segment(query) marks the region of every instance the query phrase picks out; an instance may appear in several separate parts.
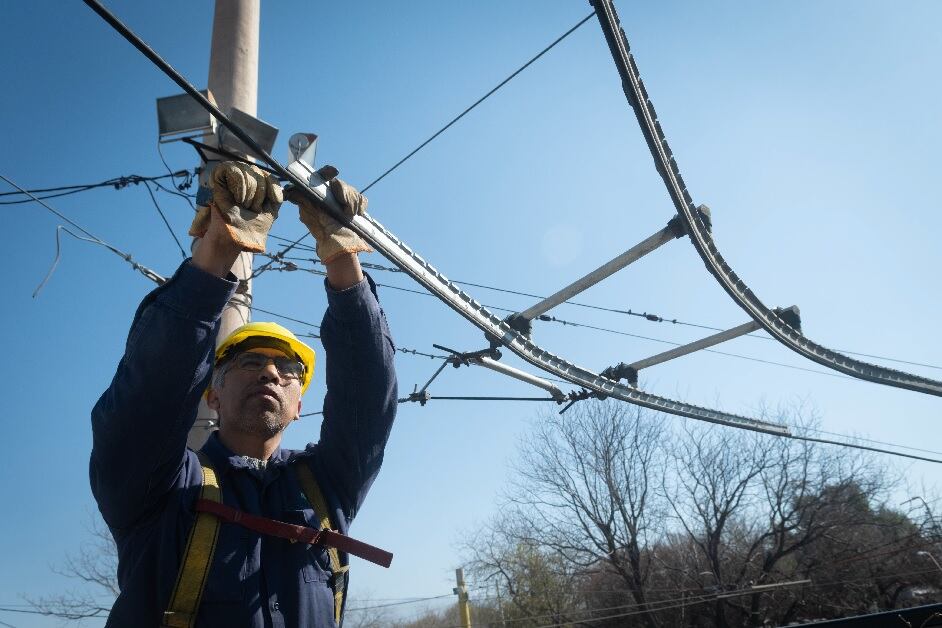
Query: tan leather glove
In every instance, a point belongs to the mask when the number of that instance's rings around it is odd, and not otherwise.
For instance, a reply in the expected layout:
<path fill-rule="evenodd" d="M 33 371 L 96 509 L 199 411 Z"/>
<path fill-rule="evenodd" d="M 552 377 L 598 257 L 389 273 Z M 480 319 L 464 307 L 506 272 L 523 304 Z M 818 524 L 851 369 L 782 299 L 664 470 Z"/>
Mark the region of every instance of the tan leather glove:
<path fill-rule="evenodd" d="M 216 167 L 211 176 L 213 198 L 209 205 L 216 207 L 225 220 L 227 229 L 233 241 L 245 251 L 254 252 L 264 252 L 268 233 L 277 215 L 283 199 L 283 190 L 271 175 L 254 166 L 237 162 L 223 162 Z M 211 213 L 209 207 L 200 207 L 189 231 L 190 236 L 202 237 L 208 230 Z"/>
<path fill-rule="evenodd" d="M 327 263 L 343 253 L 373 252 L 372 248 L 354 232 L 337 221 L 324 211 L 316 207 L 306 199 L 299 189 L 291 187 L 285 194 L 285 198 L 298 206 L 300 219 L 307 227 L 316 240 L 316 253 L 323 263 Z M 326 165 L 317 172 L 328 181 L 329 188 L 347 216 L 351 218 L 364 212 L 369 201 L 353 187 L 337 178 L 337 169 Z"/>

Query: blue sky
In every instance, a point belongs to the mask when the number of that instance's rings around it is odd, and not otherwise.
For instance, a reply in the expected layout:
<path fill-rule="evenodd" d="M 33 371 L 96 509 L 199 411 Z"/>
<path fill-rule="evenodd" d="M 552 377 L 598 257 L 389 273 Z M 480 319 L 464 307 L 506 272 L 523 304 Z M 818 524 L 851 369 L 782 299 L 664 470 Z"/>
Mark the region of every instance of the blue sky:
<path fill-rule="evenodd" d="M 800 305 L 806 335 L 830 347 L 940 366 L 938 277 L 942 215 L 936 190 L 942 129 L 938 113 L 941 4 L 926 1 L 892 5 L 858 1 L 770 3 L 673 1 L 617 4 L 638 63 L 694 200 L 712 207 L 715 238 L 728 261 L 769 306 Z M 592 20 L 369 192 L 371 213 L 451 278 L 547 295 L 663 227 L 674 212 L 626 101 L 598 23 Z M 274 153 L 284 160 L 287 136 L 302 130 L 319 133 L 318 163 L 334 163 L 349 183 L 364 186 L 591 10 L 581 1 L 311 3 L 263 2 L 258 116 L 282 130 Z M 56 218 L 35 204 L 0 206 L 8 234 L 3 251 L 6 351 L 1 439 L 7 444 L 0 490 L 6 516 L 0 518 L 0 604 L 69 587 L 48 568 L 86 538 L 82 525 L 95 507 L 88 488 L 89 410 L 112 376 L 135 306 L 152 285 L 113 253 L 64 236 L 60 266 L 37 298 L 30 297 L 54 260 Z M 157 175 L 165 172 L 156 150 L 155 99 L 181 91 L 81 3 L 40 0 L 5 5 L 0 172 L 30 189 L 93 182 L 128 174 Z M 462 536 L 493 514 L 515 449 L 538 414 L 536 404 L 432 402 L 428 406 L 402 405 L 384 468 L 354 530 L 357 536 L 397 554 L 390 571 L 358 562 L 353 587 L 360 599 L 423 597 L 450 593 Z M 814 406 L 827 430 L 934 449 L 940 399 L 850 379 L 701 353 L 645 372 L 642 387 L 651 392 L 741 413 L 802 402 Z M 725 328 L 747 320 L 706 271 L 687 240 L 675 241 L 581 296 L 584 302 Z M 144 190 L 135 186 L 52 199 L 53 207 L 162 275 L 172 274 L 181 257 Z M 212 3 L 111 1 L 108 6 L 198 87 L 206 81 Z M 432 342 L 468 351 L 483 347 L 482 334 L 431 298 L 385 288 L 380 294 L 398 345 L 434 353 Z M 579 364 L 595 369 L 661 352 L 666 344 L 544 322 L 535 329 L 536 341 Z M 267 273 L 255 283 L 256 306 L 317 323 L 326 304 L 318 279 L 299 273 Z M 564 319 L 674 342 L 693 341 L 703 330 L 565 306 L 551 313 Z M 432 395 L 535 395 L 522 384 L 466 369 L 447 369 L 431 388 Z M 720 349 L 818 371 L 824 370 L 769 340 L 742 338 Z M 432 360 L 402 355 L 397 364 L 403 393 L 424 382 L 438 365 Z M 900 466 L 912 485 L 900 499 L 939 483 L 940 467 L 916 462 Z M 184 238 L 192 213 L 183 201 L 162 192 L 156 196 L 179 238 Z M 523 310 L 531 299 L 469 288 L 482 303 Z M 173 169 L 195 166 L 193 149 L 177 144 L 163 147 Z M 287 204 L 273 232 L 293 239 L 304 230 Z M 315 419 L 292 427 L 285 444 L 298 447 L 318 433 Z M 307 410 L 319 409 L 324 377 L 320 371 L 305 400 Z M 0 620 L 19 626 L 54 625 L 50 620 L 2 614 Z M 376 272 L 379 282 L 416 289 L 403 275 Z M 940 379 L 939 368 L 905 366 L 909 370 Z"/>

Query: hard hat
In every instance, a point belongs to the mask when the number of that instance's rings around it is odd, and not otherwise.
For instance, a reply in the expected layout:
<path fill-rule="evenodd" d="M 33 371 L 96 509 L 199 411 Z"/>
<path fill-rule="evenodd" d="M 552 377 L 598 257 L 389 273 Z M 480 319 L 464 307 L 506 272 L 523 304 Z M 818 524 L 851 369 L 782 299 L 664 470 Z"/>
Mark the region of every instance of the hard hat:
<path fill-rule="evenodd" d="M 303 365 L 305 369 L 301 384 L 301 392 L 304 393 L 312 379 L 315 363 L 315 353 L 313 349 L 299 340 L 291 331 L 273 322 L 254 322 L 240 326 L 227 336 L 215 351 L 215 362 L 217 366 L 235 355 L 232 349 L 240 350 L 239 345 L 246 349 L 262 346 L 267 346 L 284 351 L 288 354 L 294 354 Z"/>

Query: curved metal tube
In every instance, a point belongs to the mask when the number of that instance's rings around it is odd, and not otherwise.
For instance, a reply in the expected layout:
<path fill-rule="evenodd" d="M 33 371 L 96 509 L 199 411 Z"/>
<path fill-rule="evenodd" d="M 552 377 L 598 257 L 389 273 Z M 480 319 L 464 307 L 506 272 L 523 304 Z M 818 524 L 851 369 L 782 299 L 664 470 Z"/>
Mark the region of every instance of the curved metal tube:
<path fill-rule="evenodd" d="M 801 355 L 831 369 L 859 378 L 883 384 L 942 397 L 942 382 L 913 374 L 872 364 L 852 358 L 816 343 L 786 323 L 763 303 L 725 261 L 715 244 L 709 229 L 698 214 L 675 161 L 652 104 L 648 96 L 611 0 L 589 0 L 595 9 L 622 81 L 624 92 L 636 115 L 658 170 L 665 183 L 679 215 L 683 217 L 691 241 L 710 272 L 739 306 L 744 310 L 774 338 Z"/>

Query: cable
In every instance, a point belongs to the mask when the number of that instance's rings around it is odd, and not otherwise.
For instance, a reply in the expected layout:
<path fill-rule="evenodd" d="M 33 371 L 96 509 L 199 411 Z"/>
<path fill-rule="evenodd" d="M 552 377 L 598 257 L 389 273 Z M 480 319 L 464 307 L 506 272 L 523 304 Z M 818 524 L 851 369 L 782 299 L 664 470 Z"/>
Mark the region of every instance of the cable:
<path fill-rule="evenodd" d="M 306 325 L 319 329 L 320 329 L 320 325 L 315 324 L 310 322 L 294 318 L 263 309 L 253 305 L 248 305 L 249 309 L 271 315 L 276 317 Z"/>
<path fill-rule="evenodd" d="M 0 205 L 7 205 L 27 203 L 39 200 L 33 195 L 54 192 L 58 193 L 40 197 L 42 199 L 54 198 L 105 187 L 112 187 L 117 190 L 123 189 L 129 185 L 136 185 L 141 183 L 154 182 L 176 176 L 189 176 L 189 171 L 182 170 L 172 174 L 149 177 L 138 175 L 126 175 L 96 183 L 35 189 L 26 189 L 16 186 L 19 191 L 0 193 L 0 197 L 23 195 L 27 195 L 31 198 L 0 202 Z"/>
<path fill-rule="evenodd" d="M 192 181 L 192 177 L 188 175 L 183 184 L 177 185 L 175 179 L 173 181 L 178 191 L 164 190 L 172 193 L 184 197 L 195 212 L 196 208 L 190 196 L 182 193 L 183 189 L 188 189 L 191 185 Z M 160 159 L 164 166 L 171 175 L 173 175 L 173 171 L 168 164 L 162 152 L 162 144 L 158 137 L 157 146 L 157 151 Z M 194 176 L 199 174 L 201 168 L 196 168 L 194 171 Z"/>
<path fill-rule="evenodd" d="M 158 203 L 149 184 L 145 182 L 145 186 L 156 210 L 163 221 L 173 239 L 180 251 L 183 259 L 188 257 L 174 231 Z"/>
<path fill-rule="evenodd" d="M 134 261 L 131 255 L 122 251 L 102 240 L 49 205 L 2 174 L 0 174 L 0 178 L 11 186 L 16 188 L 23 194 L 29 195 L 30 199 L 38 203 L 57 216 L 85 234 L 88 238 L 81 238 L 61 225 L 57 226 L 56 237 L 56 256 L 50 269 L 46 276 L 33 294 L 34 298 L 50 278 L 58 263 L 60 256 L 60 248 L 59 233 L 61 229 L 78 239 L 91 242 L 105 247 L 121 257 L 135 269 L 159 285 L 167 280 L 154 271 Z"/>
<path fill-rule="evenodd" d="M 589 329 L 676 346 L 684 344 L 611 329 L 561 319 L 546 315 L 540 315 L 539 320 L 546 322 L 555 322 L 560 324 Z M 760 363 L 850 380 L 857 379 L 845 375 L 803 367 L 712 349 L 703 349 L 702 351 Z M 435 298 L 435 296 L 425 291 L 376 282 L 376 285 L 385 288 Z M 324 271 L 300 267 L 290 262 L 282 262 L 285 266 L 281 268 L 270 268 L 276 271 L 293 271 L 298 270 L 324 276 Z M 492 310 L 512 313 L 517 310 L 487 304 L 482 305 Z"/>
<path fill-rule="evenodd" d="M 363 188 L 360 192 L 365 192 L 392 172 L 449 128 L 528 67 L 585 23 L 596 15 L 593 11 L 546 47 L 515 71 L 436 132 L 412 151 Z"/>
<path fill-rule="evenodd" d="M 792 434 L 781 436 L 792 439 L 851 448 L 922 461 L 942 464 L 942 460 L 848 442 Z M 708 349 L 703 349 L 707 352 L 772 365 L 852 380 L 856 379 L 841 374 L 815 370 L 737 354 Z M 653 338 L 559 319 L 543 315 L 539 319 L 621 335 L 623 335 L 678 346 L 682 343 L 679 343 Z M 428 399 L 475 401 L 557 401 L 552 398 L 512 398 L 490 397 L 432 397 Z M 324 276 L 324 271 L 300 267 L 290 262 L 282 262 L 283 266 L 271 270 L 282 271 L 302 271 Z M 430 293 L 376 282 L 375 285 L 420 295 L 434 297 Z M 871 441 L 890 446 L 917 451 L 926 451 L 916 448 L 879 441 Z M 508 309 L 484 304 L 492 310 L 514 311 Z M 417 399 L 405 398 L 399 401 L 420 401 Z M 304 321 L 296 321 L 305 324 L 311 324 Z M 297 320 L 287 317 L 283 317 L 289 320 Z M 928 451 L 927 453 L 940 453 Z"/>
<path fill-rule="evenodd" d="M 926 453 L 930 453 L 942 456 L 942 451 L 919 448 L 910 446 L 900 445 L 888 442 L 857 436 L 850 436 L 843 434 L 807 427 L 801 429 L 803 429 L 807 431 L 841 437 L 848 438 L 852 438 L 856 440 L 906 449 L 914 451 L 918 451 Z"/>
<path fill-rule="evenodd" d="M 412 599 L 370 606 L 351 608 L 345 609 L 345 612 L 353 612 L 398 606 L 423 602 L 439 599 L 453 597 L 455 594 L 444 594 L 442 595 Z"/>
<path fill-rule="evenodd" d="M 359 191 L 364 193 L 400 166 L 493 94 L 576 30 L 595 15 L 595 11 L 593 11 L 537 54 L 453 119 L 392 166 Z M 282 256 L 296 246 L 310 234 L 304 233 L 287 247 L 278 253 L 276 257 Z"/>
<path fill-rule="evenodd" d="M 684 326 L 714 331 L 726 331 L 722 328 L 664 317 L 655 314 L 601 306 L 573 301 L 565 301 L 563 304 L 642 318 L 652 322 L 664 322 Z M 472 282 L 452 279 L 452 283 L 542 300 L 547 297 L 544 296 Z M 942 366 L 852 351 L 844 349 L 836 349 L 844 353 L 927 368 L 942 370 Z M 364 262 L 360 264 L 365 268 L 387 272 L 402 273 L 398 268 Z M 309 261 L 316 264 L 320 263 L 318 259 L 295 257 L 282 257 L 281 260 L 298 261 Z M 772 337 L 750 333 L 743 336 L 769 341 L 773 341 Z M 668 342 L 641 336 L 634 336 L 639 338 L 659 342 Z M 822 371 L 810 371 L 813 372 L 826 373 Z"/>

